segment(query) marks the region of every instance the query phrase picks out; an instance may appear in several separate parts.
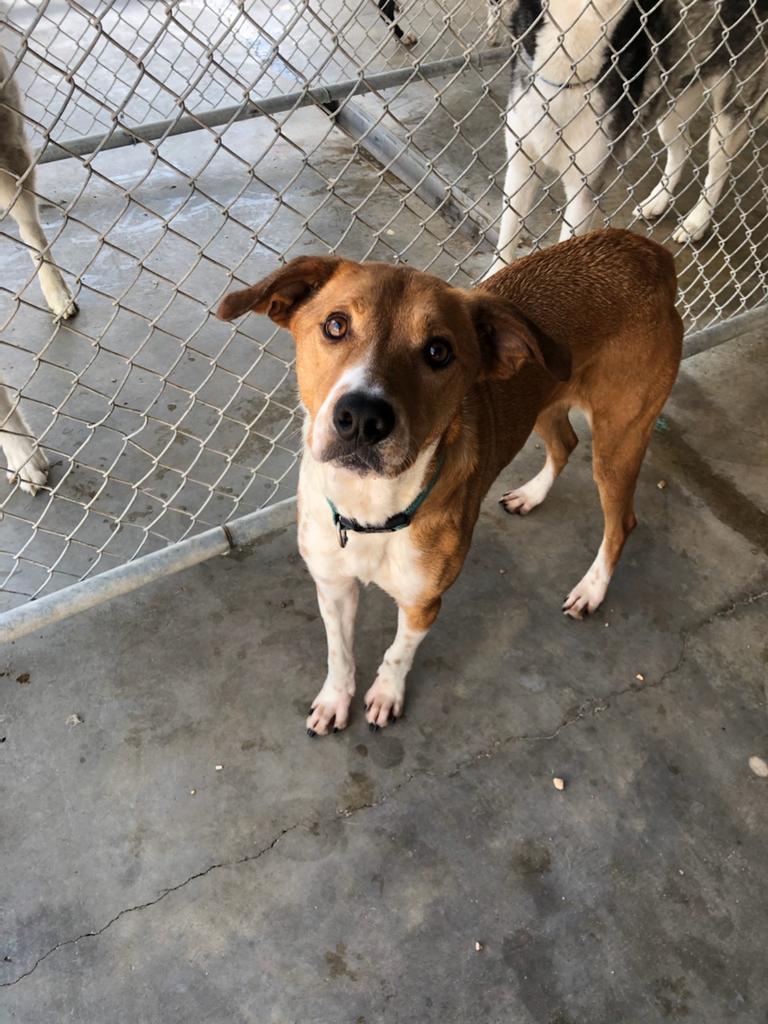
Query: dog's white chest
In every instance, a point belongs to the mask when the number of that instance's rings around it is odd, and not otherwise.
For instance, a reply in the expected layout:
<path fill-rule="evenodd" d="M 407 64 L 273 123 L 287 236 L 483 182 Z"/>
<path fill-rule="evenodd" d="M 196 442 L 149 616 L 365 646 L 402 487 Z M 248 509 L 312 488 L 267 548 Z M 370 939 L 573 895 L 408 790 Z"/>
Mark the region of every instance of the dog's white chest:
<path fill-rule="evenodd" d="M 365 534 L 349 532 L 346 546 L 342 548 L 326 492 L 327 481 L 317 463 L 305 456 L 300 474 L 298 532 L 300 551 L 315 579 L 328 580 L 354 577 L 366 584 L 373 582 L 392 596 L 399 604 L 407 605 L 416 600 L 424 588 L 425 573 L 421 563 L 421 553 L 413 544 L 409 528 L 390 533 Z M 401 507 L 392 507 L 399 498 L 382 500 L 375 483 L 370 483 L 363 488 L 370 492 L 361 503 L 359 495 L 355 495 L 355 518 L 367 522 L 381 522 L 407 505 L 405 498 Z M 353 514 L 341 505 L 343 514 Z"/>

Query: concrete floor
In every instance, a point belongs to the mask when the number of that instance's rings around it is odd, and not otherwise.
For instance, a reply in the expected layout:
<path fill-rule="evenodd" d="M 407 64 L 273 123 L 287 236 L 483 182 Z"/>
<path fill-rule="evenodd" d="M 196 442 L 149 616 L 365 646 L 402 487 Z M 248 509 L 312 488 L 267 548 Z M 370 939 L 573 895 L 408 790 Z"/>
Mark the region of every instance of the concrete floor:
<path fill-rule="evenodd" d="M 292 527 L 278 529 L 247 553 L 201 566 L 10 647 L 2 676 L 3 823 L 0 832 L 0 1021 L 31 1023 L 131 1021 L 135 1024 L 359 1024 L 442 1021 L 482 1024 L 654 1024 L 668 1020 L 765 1024 L 768 1007 L 768 781 L 749 771 L 750 756 L 768 757 L 766 706 L 768 502 L 768 346 L 755 334 L 688 361 L 654 437 L 637 494 L 641 524 L 629 544 L 603 611 L 583 624 L 561 619 L 558 601 L 591 560 L 601 530 L 586 437 L 546 505 L 527 520 L 503 516 L 490 495 L 468 561 L 412 671 L 406 719 L 381 734 L 369 734 L 359 706 L 346 733 L 312 741 L 303 734 L 304 714 L 323 674 L 324 641 L 312 587 L 296 551 Z M 358 640 L 360 686 L 370 679 L 394 626 L 394 610 L 380 592 L 364 594 Z M 523 480 L 542 457 L 532 441 L 502 481 Z"/>

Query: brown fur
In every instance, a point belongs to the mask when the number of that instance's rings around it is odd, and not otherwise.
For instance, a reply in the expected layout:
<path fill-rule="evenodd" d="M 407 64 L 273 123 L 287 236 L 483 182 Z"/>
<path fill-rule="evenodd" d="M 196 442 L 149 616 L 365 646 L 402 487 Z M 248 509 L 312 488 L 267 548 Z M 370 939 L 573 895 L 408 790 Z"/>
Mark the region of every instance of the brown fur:
<path fill-rule="evenodd" d="M 606 560 L 611 571 L 635 522 L 633 499 L 636 480 L 652 427 L 675 380 L 681 355 L 682 323 L 675 308 L 676 278 L 672 257 L 658 244 L 626 231 L 606 230 L 584 235 L 521 259 L 474 290 L 465 291 L 408 268 L 373 263 L 361 265 L 331 257 L 301 258 L 257 285 L 224 299 L 218 313 L 226 320 L 249 309 L 268 313 L 292 331 L 297 343 L 297 376 L 302 400 L 313 417 L 341 373 L 365 354 L 407 429 L 407 441 L 388 469 L 395 476 L 427 445 L 441 439 L 446 460 L 439 481 L 409 527 L 430 581 L 415 606 L 403 609 L 414 629 L 427 629 L 438 613 L 441 595 L 456 579 L 468 550 L 481 502 L 494 480 L 536 429 L 559 473 L 577 441 L 566 414 L 573 406 L 584 410 L 593 426 L 594 471 L 604 514 Z M 434 372 L 419 356 L 426 339 L 434 335 L 450 338 L 457 357 L 451 368 Z M 330 343 L 321 331 L 325 317 L 341 311 L 350 317 L 350 331 L 342 342 Z"/>

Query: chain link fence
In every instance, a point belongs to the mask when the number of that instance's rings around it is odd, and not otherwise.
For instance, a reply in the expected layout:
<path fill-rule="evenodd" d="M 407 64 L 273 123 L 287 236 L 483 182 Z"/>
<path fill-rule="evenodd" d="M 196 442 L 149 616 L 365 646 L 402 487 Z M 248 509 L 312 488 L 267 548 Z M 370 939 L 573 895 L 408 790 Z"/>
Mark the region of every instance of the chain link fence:
<path fill-rule="evenodd" d="M 635 0 L 646 60 L 629 75 L 619 57 L 637 47 L 638 33 L 615 43 L 616 12 L 626 15 L 627 0 L 539 4 L 526 0 L 403 0 L 402 10 L 387 0 L 331 0 L 323 5 L 298 0 L 89 0 L 14 0 L 4 6 L 0 84 L 0 183 L 12 140 L 2 108 L 21 114 L 32 160 L 15 172 L 0 235 L 0 376 L 6 398 L 1 439 L 19 435 L 18 412 L 50 462 L 47 481 L 34 496 L 22 487 L 26 473 L 4 453 L 13 481 L 0 495 L 0 628 L 6 639 L 251 538 L 264 525 L 264 512 L 294 495 L 301 432 L 289 337 L 258 317 L 232 327 L 210 313 L 233 283 L 252 281 L 301 253 L 337 251 L 353 258 L 401 259 L 465 286 L 479 281 L 497 259 L 502 212 L 518 218 L 507 251 L 547 246 L 561 235 L 573 169 L 597 205 L 594 221 L 647 231 L 676 251 L 691 352 L 731 335 L 765 312 L 767 231 L 764 105 L 768 80 L 764 0 L 736 5 L 752 18 L 748 40 L 723 14 L 727 3 Z M 41 267 L 58 266 L 80 309 L 75 317 L 55 320 L 41 292 L 40 257 L 13 219 L 28 192 L 34 191 L 46 242 Z M 703 238 L 674 241 L 710 176 L 719 145 L 708 140 L 718 102 L 739 115 L 718 128 L 738 145 L 716 183 L 723 189 Z M 682 110 L 671 62 L 700 69 L 698 51 L 725 37 L 724 65 Z M 619 137 L 605 128 L 610 110 L 600 84 L 609 72 L 620 83 L 613 104 L 633 107 Z M 653 227 L 635 208 L 660 182 L 676 195 Z M 608 131 L 607 157 L 597 176 L 578 154 L 595 131 Z M 510 166 L 522 153 L 528 170 L 510 195 Z M 597 52 L 600 72 L 584 83 L 579 73 Z M 672 109 L 676 114 L 662 143 L 655 126 Z M 654 12 L 666 8 L 664 39 L 653 31 Z M 564 144 L 570 147 L 566 170 L 551 155 Z M 693 7 L 713 12 L 703 24 L 687 14 Z M 547 18 L 559 30 L 545 53 Z M 572 140 L 586 109 L 588 122 L 576 146 Z M 593 13 L 588 41 L 577 23 Z M 645 93 L 633 85 L 645 73 Z"/>

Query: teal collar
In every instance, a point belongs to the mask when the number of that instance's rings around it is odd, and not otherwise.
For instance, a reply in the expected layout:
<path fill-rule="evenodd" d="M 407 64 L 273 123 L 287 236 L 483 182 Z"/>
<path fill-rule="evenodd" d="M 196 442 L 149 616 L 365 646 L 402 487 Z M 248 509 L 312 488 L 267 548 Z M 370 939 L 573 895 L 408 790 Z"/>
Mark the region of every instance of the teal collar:
<path fill-rule="evenodd" d="M 340 547 L 344 548 L 347 544 L 349 531 L 360 533 L 378 533 L 395 532 L 408 527 L 411 523 L 413 516 L 426 499 L 434 487 L 439 477 L 445 461 L 445 454 L 441 453 L 438 459 L 434 474 L 428 483 L 408 506 L 405 510 L 388 517 L 383 524 L 373 526 L 361 524 L 355 519 L 342 516 L 332 501 L 326 498 L 332 513 L 334 526 L 338 529 Z"/>

